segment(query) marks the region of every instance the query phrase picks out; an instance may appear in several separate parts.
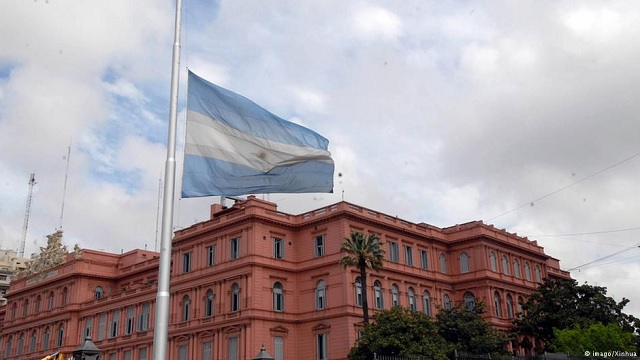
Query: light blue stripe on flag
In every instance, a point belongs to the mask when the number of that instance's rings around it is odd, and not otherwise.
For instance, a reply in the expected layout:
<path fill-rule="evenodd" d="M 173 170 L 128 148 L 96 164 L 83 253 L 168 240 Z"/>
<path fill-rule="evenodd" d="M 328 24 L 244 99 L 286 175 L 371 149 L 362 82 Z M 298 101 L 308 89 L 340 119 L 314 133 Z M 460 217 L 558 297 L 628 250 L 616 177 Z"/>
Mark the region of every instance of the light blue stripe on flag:
<path fill-rule="evenodd" d="M 332 192 L 333 184 L 334 163 L 328 150 L 328 140 L 311 130 L 279 118 L 246 98 L 208 82 L 189 72 L 186 134 L 182 191 L 182 198 L 221 195 L 226 196 L 265 193 L 301 193 Z"/>

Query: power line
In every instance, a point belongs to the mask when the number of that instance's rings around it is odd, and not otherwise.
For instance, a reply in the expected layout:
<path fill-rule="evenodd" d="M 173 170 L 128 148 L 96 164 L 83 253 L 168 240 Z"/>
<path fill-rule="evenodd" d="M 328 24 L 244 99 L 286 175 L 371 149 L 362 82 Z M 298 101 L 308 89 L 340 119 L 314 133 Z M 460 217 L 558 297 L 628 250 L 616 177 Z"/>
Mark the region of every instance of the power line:
<path fill-rule="evenodd" d="M 603 234 L 621 232 L 640 230 L 640 227 L 634 227 L 632 228 L 620 229 L 608 230 L 589 232 L 578 233 L 558 234 L 548 234 L 528 235 L 531 237 L 552 237 L 575 236 L 581 236 L 588 235 Z"/>
<path fill-rule="evenodd" d="M 602 261 L 631 250 L 640 247 L 640 243 L 638 244 L 637 244 L 627 248 L 603 257 L 597 259 L 581 265 L 567 270 L 568 272 L 575 270 L 586 267 L 586 266 Z"/>
<path fill-rule="evenodd" d="M 629 157 L 605 168 L 572 183 L 554 191 L 523 204 L 513 209 L 500 214 L 490 218 L 486 221 L 491 221 L 495 219 L 511 213 L 521 209 L 528 206 L 532 206 L 534 203 L 556 194 L 571 187 L 589 179 L 609 170 L 615 167 L 633 159 L 640 156 L 640 153 L 637 153 Z"/>

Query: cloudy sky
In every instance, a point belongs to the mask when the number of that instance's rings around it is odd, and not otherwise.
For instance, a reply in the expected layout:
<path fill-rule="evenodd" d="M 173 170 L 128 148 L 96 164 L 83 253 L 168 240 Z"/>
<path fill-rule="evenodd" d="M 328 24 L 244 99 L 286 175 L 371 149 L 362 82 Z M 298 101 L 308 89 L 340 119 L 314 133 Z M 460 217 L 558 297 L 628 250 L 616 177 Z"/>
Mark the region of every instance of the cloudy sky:
<path fill-rule="evenodd" d="M 211 81 L 247 97 L 280 116 L 313 129 L 327 137 L 336 163 L 335 194 L 292 195 L 274 194 L 267 197 L 287 213 L 300 213 L 344 200 L 415 222 L 424 222 L 443 227 L 479 219 L 538 241 L 549 255 L 560 259 L 562 268 L 571 269 L 595 261 L 571 273 L 577 280 L 608 287 L 611 296 L 633 300 L 626 310 L 640 316 L 640 269 L 640 103 L 634 94 L 640 93 L 640 2 L 431 1 L 184 1 L 178 150 L 183 142 L 186 68 Z M 66 244 L 114 252 L 156 247 L 158 197 L 166 155 L 169 89 L 175 8 L 173 1 L 142 0 L 74 1 L 70 0 L 0 1 L 0 247 L 17 249 L 22 238 L 29 174 L 36 173 L 26 246 L 27 256 L 46 244 L 46 235 L 63 226 Z M 176 229 L 207 219 L 209 205 L 219 198 L 176 200 Z M 70 168 L 64 194 L 67 162 Z"/>

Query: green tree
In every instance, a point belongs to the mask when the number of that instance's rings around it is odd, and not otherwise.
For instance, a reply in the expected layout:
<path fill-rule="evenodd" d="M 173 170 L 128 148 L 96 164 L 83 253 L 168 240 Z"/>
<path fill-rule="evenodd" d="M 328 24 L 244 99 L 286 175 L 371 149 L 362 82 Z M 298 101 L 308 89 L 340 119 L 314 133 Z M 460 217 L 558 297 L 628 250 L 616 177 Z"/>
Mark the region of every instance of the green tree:
<path fill-rule="evenodd" d="M 384 355 L 392 355 L 410 358 L 415 357 L 425 357 L 429 359 L 440 360 L 446 359 L 446 344 L 443 338 L 438 335 L 433 321 L 426 315 L 420 312 L 411 311 L 404 307 L 396 306 L 391 309 L 380 312 L 374 315 L 374 322 L 365 328 L 356 346 L 352 348 L 348 355 L 348 360 L 368 360 L 373 358 L 373 354 Z"/>
<path fill-rule="evenodd" d="M 623 331 L 633 333 L 637 330 L 638 318 L 623 313 L 623 309 L 630 301 L 623 298 L 621 302 L 616 302 L 613 298 L 606 296 L 606 288 L 586 284 L 579 285 L 575 280 L 553 279 L 546 278 L 536 291 L 530 294 L 522 307 L 525 315 L 515 321 L 515 332 L 519 334 L 530 335 L 545 342 L 545 350 L 549 350 L 549 346 L 554 338 L 554 329 L 563 330 L 577 327 L 586 328 L 595 323 L 600 323 L 604 325 L 615 324 Z"/>
<path fill-rule="evenodd" d="M 585 327 L 576 326 L 570 329 L 554 329 L 554 338 L 550 346 L 551 350 L 558 352 L 576 354 L 583 354 L 587 351 L 625 351 L 632 352 L 636 351 L 636 347 L 634 343 L 634 335 L 630 332 L 623 331 L 619 326 L 613 323 L 606 325 L 599 323 L 595 323 Z"/>
<path fill-rule="evenodd" d="M 506 345 L 509 340 L 507 334 L 495 330 L 491 326 L 482 316 L 485 312 L 483 302 L 478 302 L 471 308 L 461 305 L 456 306 L 451 309 L 447 310 L 440 308 L 436 318 L 436 325 L 438 332 L 450 346 L 448 350 L 450 354 L 455 350 L 462 352 L 473 354 L 492 354 L 497 355 L 506 353 Z"/>
<path fill-rule="evenodd" d="M 377 271 L 382 267 L 385 251 L 381 248 L 382 244 L 376 234 L 371 234 L 367 236 L 359 232 L 351 232 L 351 236 L 344 241 L 341 247 L 341 252 L 348 253 L 340 260 L 340 264 L 346 267 L 355 267 L 359 270 L 363 297 L 362 301 L 363 315 L 365 325 L 369 325 L 369 319 L 367 295 L 367 283 L 366 279 L 367 268 Z"/>

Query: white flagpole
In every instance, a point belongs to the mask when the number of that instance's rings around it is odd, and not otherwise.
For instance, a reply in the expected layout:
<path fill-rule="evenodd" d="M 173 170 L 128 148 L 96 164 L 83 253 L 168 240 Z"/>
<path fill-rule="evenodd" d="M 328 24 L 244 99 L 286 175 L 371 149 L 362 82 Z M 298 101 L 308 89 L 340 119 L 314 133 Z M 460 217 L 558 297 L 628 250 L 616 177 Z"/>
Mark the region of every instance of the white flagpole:
<path fill-rule="evenodd" d="M 173 49 L 171 79 L 167 156 L 165 164 L 165 173 L 163 207 L 161 231 L 161 241 L 158 282 L 154 328 L 153 359 L 158 360 L 168 360 L 167 351 L 169 318 L 170 284 L 171 242 L 172 241 L 176 167 L 176 135 L 180 54 L 180 40 L 182 0 L 176 0 L 175 28 Z"/>

